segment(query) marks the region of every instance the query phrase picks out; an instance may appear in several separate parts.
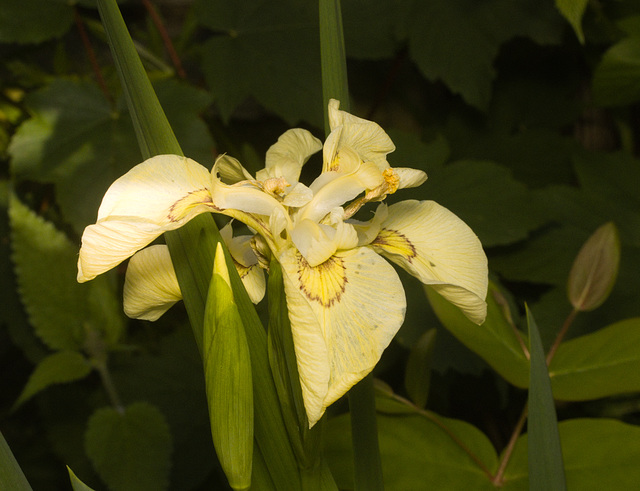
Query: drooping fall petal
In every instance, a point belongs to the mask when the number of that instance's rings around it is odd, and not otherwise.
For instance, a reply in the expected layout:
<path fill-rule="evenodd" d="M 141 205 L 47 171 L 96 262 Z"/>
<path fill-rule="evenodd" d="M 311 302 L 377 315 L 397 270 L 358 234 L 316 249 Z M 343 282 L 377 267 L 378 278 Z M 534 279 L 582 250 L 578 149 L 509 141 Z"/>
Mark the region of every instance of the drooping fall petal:
<path fill-rule="evenodd" d="M 192 160 L 174 155 L 160 155 L 147 160 L 133 168 L 113 183 L 107 191 L 98 212 L 98 222 L 85 228 L 78 263 L 78 282 L 88 281 L 112 268 L 151 242 L 165 231 L 177 229 L 198 214 L 214 210 L 210 190 L 210 175 L 206 168 Z"/>
<path fill-rule="evenodd" d="M 153 245 L 138 252 L 131 258 L 126 272 L 123 296 L 124 300 L 124 310 L 126 315 L 132 318 L 155 321 L 177 302 L 182 299 L 182 297 L 167 245 Z"/>
<path fill-rule="evenodd" d="M 422 282 L 430 286 L 452 303 L 460 308 L 468 318 L 477 324 L 481 324 L 486 316 L 486 305 L 485 301 L 488 285 L 487 260 L 479 240 L 470 228 L 457 216 L 442 206 L 432 201 L 422 201 L 408 200 L 389 206 L 387 218 L 383 221 L 381 231 L 371 244 L 374 249 L 415 276 Z"/>
<path fill-rule="evenodd" d="M 304 402 L 310 426 L 318 421 L 328 406 L 371 371 L 403 322 L 406 308 L 406 302 L 403 287 L 393 267 L 369 248 L 359 248 L 339 252 L 317 267 L 310 267 L 295 248 L 289 248 L 280 255 L 279 260 L 282 266 L 284 283 Z"/>

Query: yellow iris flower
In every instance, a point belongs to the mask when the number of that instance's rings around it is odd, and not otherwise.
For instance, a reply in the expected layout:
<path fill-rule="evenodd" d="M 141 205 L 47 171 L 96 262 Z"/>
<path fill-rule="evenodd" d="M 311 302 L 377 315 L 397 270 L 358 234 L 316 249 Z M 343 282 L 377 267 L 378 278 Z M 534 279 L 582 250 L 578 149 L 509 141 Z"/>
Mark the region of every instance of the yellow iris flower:
<path fill-rule="evenodd" d="M 404 320 L 406 305 L 404 289 L 394 268 L 383 257 L 397 264 L 460 308 L 470 320 L 480 325 L 486 316 L 487 260 L 478 238 L 462 220 L 433 201 L 405 201 L 388 206 L 381 202 L 370 221 L 358 221 L 352 218 L 365 203 L 380 202 L 399 189 L 421 185 L 427 177 L 420 169 L 391 168 L 385 157 L 396 148 L 379 125 L 340 110 L 338 101 L 332 100 L 328 106 L 331 132 L 323 144 L 304 129 L 287 130 L 267 152 L 265 168 L 252 177 L 237 160 L 225 155 L 218 158 L 211 172 L 193 160 L 173 155 L 156 156 L 142 163 L 114 182 L 101 202 L 97 222 L 84 230 L 78 265 L 78 281 L 88 281 L 133 255 L 126 276 L 124 296 L 125 312 L 133 317 L 155 320 L 181 297 L 166 246 L 145 247 L 165 231 L 176 229 L 201 212 L 222 213 L 246 223 L 257 235 L 232 238 L 230 226 L 222 234 L 252 300 L 258 302 L 264 294 L 264 278 L 259 266 L 268 264 L 266 256 L 273 255 L 282 266 L 284 284 L 304 402 L 310 426 L 314 425 L 328 407 L 371 371 Z M 323 171 L 308 187 L 299 181 L 301 169 L 310 156 L 323 149 Z"/>

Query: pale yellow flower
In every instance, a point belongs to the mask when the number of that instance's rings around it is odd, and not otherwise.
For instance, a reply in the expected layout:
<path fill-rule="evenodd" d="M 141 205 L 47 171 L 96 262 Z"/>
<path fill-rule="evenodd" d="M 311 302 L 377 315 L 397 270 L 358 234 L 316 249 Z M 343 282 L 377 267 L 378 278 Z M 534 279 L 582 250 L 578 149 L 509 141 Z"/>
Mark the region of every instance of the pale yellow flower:
<path fill-rule="evenodd" d="M 329 108 L 331 131 L 324 145 L 304 129 L 288 130 L 267 152 L 265 168 L 252 177 L 237 160 L 225 155 L 216 160 L 211 173 L 194 161 L 178 156 L 160 156 L 147 160 L 116 181 L 106 193 L 95 224 L 86 228 L 79 260 L 79 281 L 87 280 L 107 270 L 146 246 L 163 232 L 180 227 L 197 214 L 210 211 L 233 216 L 255 231 L 260 240 L 245 238 L 231 239 L 230 230 L 224 234 L 237 267 L 256 270 L 258 264 L 267 265 L 267 255 L 273 255 L 281 265 L 302 391 L 309 424 L 314 425 L 328 407 L 371 371 L 405 319 L 406 303 L 404 289 L 394 268 L 384 258 L 396 263 L 459 307 L 470 320 L 481 325 L 486 315 L 487 261 L 478 238 L 462 220 L 434 201 L 406 201 L 391 205 L 379 204 L 371 220 L 364 222 L 351 218 L 367 203 L 380 202 L 399 189 L 421 185 L 427 177 L 421 170 L 390 167 L 385 157 L 396 148 L 379 125 L 339 110 L 339 102 L 331 101 Z M 125 308 L 131 316 L 156 319 L 181 297 L 166 248 L 148 248 L 132 258 L 125 291 Z M 300 172 L 308 157 L 323 149 L 323 172 L 308 186 L 299 182 Z M 245 282 L 253 301 L 261 299 L 264 288 L 253 276 Z"/>

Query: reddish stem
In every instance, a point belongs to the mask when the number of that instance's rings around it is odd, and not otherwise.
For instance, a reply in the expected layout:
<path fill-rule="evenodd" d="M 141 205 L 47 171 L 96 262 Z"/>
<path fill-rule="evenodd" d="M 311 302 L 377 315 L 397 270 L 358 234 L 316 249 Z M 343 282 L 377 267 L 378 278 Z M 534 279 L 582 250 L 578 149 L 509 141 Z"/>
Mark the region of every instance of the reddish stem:
<path fill-rule="evenodd" d="M 77 8 L 74 8 L 74 20 L 86 52 L 97 82 L 106 99 L 113 105 L 113 100 L 104 80 L 94 51 L 87 33 L 84 26 L 84 23 L 79 13 Z"/>
<path fill-rule="evenodd" d="M 170 38 L 162 20 L 159 15 L 151 0 L 142 0 L 142 1 L 152 20 L 163 40 L 165 47 L 178 76 L 183 79 L 186 79 L 186 73 L 183 68 L 181 61 Z"/>

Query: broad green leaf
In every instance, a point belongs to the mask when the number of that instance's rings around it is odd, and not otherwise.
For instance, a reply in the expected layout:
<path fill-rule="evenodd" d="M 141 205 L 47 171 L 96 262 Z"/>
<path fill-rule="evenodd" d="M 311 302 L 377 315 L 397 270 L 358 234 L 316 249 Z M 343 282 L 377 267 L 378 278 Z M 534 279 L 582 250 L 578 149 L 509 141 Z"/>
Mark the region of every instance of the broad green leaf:
<path fill-rule="evenodd" d="M 558 423 L 559 431 L 562 447 L 568 489 L 581 491 L 626 490 L 635 489 L 640 481 L 640 468 L 637 464 L 640 458 L 640 427 L 608 419 L 573 419 Z M 504 487 L 500 488 L 506 491 L 528 490 L 527 455 L 528 438 L 525 433 L 517 442 L 505 473 Z"/>
<path fill-rule="evenodd" d="M 459 309 L 429 288 L 425 287 L 427 297 L 440 321 L 462 343 L 481 357 L 506 380 L 515 386 L 524 388 L 528 386 L 529 364 L 522 347 L 518 340 L 513 327 L 505 316 L 503 308 L 496 300 L 500 295 L 494 284 L 490 283 L 487 299 L 488 310 L 485 322 L 479 326 L 475 325 L 465 317 Z"/>
<path fill-rule="evenodd" d="M 115 297 L 115 287 L 106 275 L 87 285 L 81 285 L 76 281 L 77 269 L 77 249 L 63 233 L 22 204 L 16 197 L 11 197 L 9 210 L 12 230 L 13 259 L 21 298 L 37 336 L 52 349 L 78 351 L 82 345 L 86 328 L 100 331 L 109 343 L 116 344 L 124 329 L 120 303 Z"/>
<path fill-rule="evenodd" d="M 585 42 L 584 35 L 582 28 L 581 22 L 589 0 L 555 0 L 556 6 L 565 18 L 571 25 L 577 37 L 582 44 Z"/>
<path fill-rule="evenodd" d="M 22 471 L 3 435 L 0 432 L 0 488 L 15 491 L 31 491 L 32 489 Z"/>
<path fill-rule="evenodd" d="M 54 384 L 65 383 L 70 382 L 84 378 L 91 372 L 91 366 L 88 360 L 81 354 L 75 351 L 61 351 L 50 355 L 42 360 L 35 368 L 22 392 L 13 407 L 16 407 L 22 404 L 40 391 Z"/>
<path fill-rule="evenodd" d="M 625 38 L 614 45 L 605 52 L 600 62 L 595 69 L 593 77 L 593 96 L 596 103 L 602 106 L 619 106 L 637 102 L 640 98 L 640 87 L 638 82 L 640 78 L 640 35 L 636 34 Z"/>
<path fill-rule="evenodd" d="M 86 451 L 99 475 L 111 489 L 139 491 L 156 491 L 167 489 L 172 447 L 171 435 L 163 414 L 155 407 L 147 403 L 138 402 L 129 406 L 121 413 L 111 407 L 97 410 L 90 419 L 87 426 L 85 445 Z"/>
<path fill-rule="evenodd" d="M 215 33 L 202 47 L 202 66 L 209 86 L 214 94 L 223 119 L 228 120 L 239 105 L 249 97 L 253 97 L 266 108 L 293 124 L 303 119 L 321 128 L 323 110 L 320 72 L 317 5 L 310 9 L 309 3 L 290 0 L 271 2 L 260 0 L 248 0 L 241 3 L 218 0 L 199 0 L 195 5 L 198 22 Z"/>
<path fill-rule="evenodd" d="M 103 195 L 112 182 L 142 160 L 125 102 L 121 96 L 116 106 L 112 107 L 95 83 L 58 79 L 42 89 L 28 96 L 26 104 L 33 116 L 19 127 L 10 145 L 13 171 L 17 177 L 57 183 L 59 201 L 66 218 L 74 224 L 79 233 L 85 225 L 94 221 Z M 177 129 L 176 133 L 184 142 L 184 148 L 189 156 L 207 165 L 213 144 L 210 135 L 198 115 L 210 101 L 204 92 L 170 80 L 160 80 L 155 85 L 166 107 L 167 114 Z"/>
<path fill-rule="evenodd" d="M 598 228 L 582 247 L 575 260 L 569 275 L 568 288 L 569 300 L 576 310 L 583 311 L 593 310 L 602 304 L 609 295 L 617 277 L 620 258 L 620 244 L 616 227 L 612 222 L 608 223 Z"/>
<path fill-rule="evenodd" d="M 20 295 L 27 311 L 30 321 L 39 337 L 52 349 L 78 350 L 81 346 L 83 337 L 83 325 L 87 318 L 87 310 L 86 301 L 87 289 L 76 281 L 77 249 L 62 232 L 30 210 L 15 197 L 11 197 L 9 211 L 12 233 L 13 257 Z"/>
<path fill-rule="evenodd" d="M 409 355 L 405 372 L 404 384 L 408 394 L 414 403 L 420 408 L 425 408 L 429 393 L 431 374 L 431 368 L 433 353 L 435 347 L 437 330 L 431 329 L 424 333 L 412 349 Z"/>
<path fill-rule="evenodd" d="M 49 352 L 44 347 L 29 325 L 27 316 L 17 290 L 17 279 L 14 273 L 14 264 L 11 259 L 11 252 L 12 244 L 8 241 L 1 241 L 0 246 L 0 289 L 3 293 L 3 307 L 0 311 L 0 324 L 6 326 L 6 331 L 14 345 L 20 348 L 28 360 L 35 363 Z M 8 209 L 11 194 L 9 182 L 5 180 L 0 180 L 0 237 L 10 237 L 11 231 Z"/>
<path fill-rule="evenodd" d="M 72 486 L 73 491 L 92 491 L 94 490 L 82 482 L 68 466 L 67 467 L 67 468 Z"/>
<path fill-rule="evenodd" d="M 527 306 L 527 322 L 529 330 L 531 363 L 528 402 L 528 452 L 529 490 L 534 491 L 545 491 L 550 490 L 561 491 L 566 489 L 562 452 L 558 433 L 557 416 L 543 348 L 537 326 L 533 317 Z"/>
<path fill-rule="evenodd" d="M 561 400 L 588 400 L 640 390 L 640 330 L 640 318 L 633 318 L 618 322 L 592 333 L 565 342 L 560 345 L 549 367 L 549 371 L 555 398 Z"/>
<path fill-rule="evenodd" d="M 3 4 L 0 10 L 0 43 L 39 43 L 52 38 L 60 37 L 68 31 L 73 22 L 73 10 L 67 1 L 63 0 L 3 0 Z"/>
<path fill-rule="evenodd" d="M 426 78 L 433 81 L 440 79 L 455 93 L 460 94 L 469 105 L 486 110 L 491 96 L 491 86 L 495 73 L 493 62 L 501 44 L 515 36 L 527 36 L 540 43 L 558 43 L 561 39 L 560 16 L 550 3 L 542 4 L 535 0 L 478 2 L 474 0 L 435 0 L 427 2 L 413 2 L 408 29 L 410 55 Z"/>
<path fill-rule="evenodd" d="M 492 162 L 474 161 L 459 161 L 443 167 L 441 170 L 431 171 L 427 182 L 422 186 L 420 191 L 460 216 L 474 231 L 486 247 L 512 243 L 525 238 L 530 231 L 542 223 L 547 219 L 532 204 L 532 195 L 523 184 L 515 180 L 508 169 Z"/>
<path fill-rule="evenodd" d="M 220 241 L 217 246 L 212 277 L 207 299 L 203 337 L 203 360 L 205 368 L 205 379 L 213 441 L 219 460 L 230 484 L 233 489 L 249 489 L 252 481 L 252 467 L 254 416 L 251 362 L 245 331 L 232 293 L 228 271 Z"/>
<path fill-rule="evenodd" d="M 463 421 L 440 417 L 432 413 L 417 413 L 416 410 L 392 401 L 391 406 L 401 406 L 391 414 L 378 413 L 378 428 L 385 489 L 391 491 L 457 490 L 494 490 L 489 474 L 497 468 L 497 455 L 489 439 L 475 427 Z M 342 415 L 328 421 L 325 437 L 325 452 L 335 478 L 340 489 L 353 489 L 349 415 Z M 463 449 L 461 442 L 473 456 L 475 460 Z"/>

